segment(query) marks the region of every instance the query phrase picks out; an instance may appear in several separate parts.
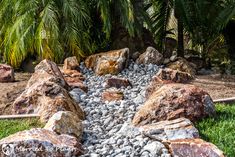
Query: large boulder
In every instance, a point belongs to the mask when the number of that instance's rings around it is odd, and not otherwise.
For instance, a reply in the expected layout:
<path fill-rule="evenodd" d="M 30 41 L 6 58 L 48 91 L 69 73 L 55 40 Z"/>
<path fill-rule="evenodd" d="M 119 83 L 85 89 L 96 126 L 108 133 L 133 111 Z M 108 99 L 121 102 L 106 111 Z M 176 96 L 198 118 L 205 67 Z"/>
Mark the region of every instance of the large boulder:
<path fill-rule="evenodd" d="M 165 84 L 168 83 L 189 83 L 192 79 L 193 81 L 193 78 L 189 73 L 183 72 L 176 70 L 174 70 L 166 68 L 164 69 L 160 69 L 158 73 L 153 77 L 152 82 L 161 83 Z"/>
<path fill-rule="evenodd" d="M 224 157 L 224 155 L 222 151 L 220 150 L 214 145 L 212 143 L 206 142 L 201 139 L 182 139 L 180 140 L 175 140 L 169 141 L 169 149 L 173 157 Z"/>
<path fill-rule="evenodd" d="M 148 47 L 144 53 L 140 55 L 138 59 L 135 61 L 139 64 L 152 64 L 161 65 L 163 63 L 164 59 L 162 54 L 158 52 L 155 48 L 151 47 Z"/>
<path fill-rule="evenodd" d="M 195 67 L 194 69 L 194 65 L 193 67 L 192 64 L 185 59 L 180 57 L 175 60 L 177 61 L 168 64 L 167 67 L 168 68 L 175 70 L 176 70 L 188 73 L 192 76 L 195 76 L 196 72 Z"/>
<path fill-rule="evenodd" d="M 209 94 L 201 89 L 193 85 L 181 84 L 165 84 L 165 85 L 151 94 L 151 95 L 144 104 L 135 115 L 133 121 L 133 125 L 142 125 L 150 123 L 154 121 L 170 120 L 179 118 L 184 117 L 189 119 L 194 122 L 205 117 L 210 116 L 215 114 L 215 108 L 212 100 Z"/>
<path fill-rule="evenodd" d="M 26 89 L 27 88 L 28 88 L 34 84 L 34 83 L 38 83 L 38 81 L 41 81 L 46 80 L 50 77 L 53 77 L 57 79 L 55 80 L 60 80 L 60 85 L 65 88 L 68 88 L 68 85 L 64 79 L 63 75 L 57 65 L 53 62 L 45 59 L 45 60 L 42 61 L 35 67 L 35 71 L 32 76 L 28 82 Z"/>
<path fill-rule="evenodd" d="M 143 133 L 145 135 L 152 138 L 158 139 L 162 141 L 171 140 L 182 139 L 186 139 L 199 138 L 199 133 L 197 129 L 194 126 L 191 121 L 185 118 L 178 118 L 178 119 L 166 121 L 162 121 L 155 123 L 145 125 L 140 127 L 140 129 Z"/>
<path fill-rule="evenodd" d="M 79 64 L 77 59 L 76 56 L 72 56 L 74 57 L 69 57 L 64 60 L 63 70 L 79 70 Z"/>
<path fill-rule="evenodd" d="M 73 136 L 74 136 L 79 139 L 81 139 L 83 131 L 83 127 L 82 122 L 76 114 L 72 112 L 68 111 L 59 111 L 52 116 L 47 123 L 44 128 L 55 132 L 60 135 L 61 134 L 67 134 Z"/>
<path fill-rule="evenodd" d="M 49 77 L 49 78 L 42 80 L 38 79 L 38 82 L 36 82 L 31 86 L 25 89 L 25 91 L 17 98 L 13 104 L 13 110 L 14 114 L 25 114 L 36 113 L 40 115 L 40 118 L 42 122 L 47 122 L 50 117 L 54 114 L 59 111 L 71 111 L 78 115 L 80 119 L 84 119 L 85 117 L 83 110 L 81 108 L 69 94 L 67 90 L 61 86 L 60 87 L 61 81 L 60 83 L 61 79 L 53 77 Z"/>
<path fill-rule="evenodd" d="M 154 76 L 153 77 L 150 83 L 146 89 L 146 93 L 145 91 L 146 98 L 147 98 L 155 91 L 158 86 L 160 87 L 162 84 L 175 83 L 188 83 L 193 80 L 193 76 L 192 76 L 188 73 L 183 72 L 176 70 L 174 70 L 167 68 L 163 69 L 160 69 L 156 75 Z"/>
<path fill-rule="evenodd" d="M 6 156 L 17 157 L 15 156 L 22 157 L 32 156 L 43 157 L 62 157 L 77 156 L 82 155 L 84 151 L 81 145 L 77 139 L 77 138 L 67 135 L 58 135 L 55 133 L 51 131 L 44 129 L 33 129 L 25 131 L 19 132 L 10 136 L 0 140 L 0 148 L 2 148 L 2 151 L 0 151 L 0 156 L 2 157 Z"/>
<path fill-rule="evenodd" d="M 85 64 L 87 68 L 92 68 L 95 72 L 98 75 L 113 74 L 117 74 L 121 71 L 127 66 L 129 58 L 129 50 L 128 48 L 124 48 L 124 49 L 110 51 L 108 52 L 96 54 L 90 56 L 85 60 Z"/>
<path fill-rule="evenodd" d="M 0 82 L 11 82 L 15 81 L 14 74 L 14 70 L 11 66 L 4 64 L 0 64 Z"/>

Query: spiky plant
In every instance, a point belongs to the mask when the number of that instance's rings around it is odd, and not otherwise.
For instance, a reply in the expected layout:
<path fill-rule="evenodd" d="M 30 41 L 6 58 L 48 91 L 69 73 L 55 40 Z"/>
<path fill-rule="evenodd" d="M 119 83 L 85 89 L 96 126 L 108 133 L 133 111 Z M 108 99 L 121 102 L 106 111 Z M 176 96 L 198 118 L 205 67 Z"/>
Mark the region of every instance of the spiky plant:
<path fill-rule="evenodd" d="M 4 52 L 4 57 L 6 61 L 15 67 L 19 67 L 22 61 L 30 54 L 37 54 L 41 58 L 47 58 L 58 62 L 66 55 L 65 52 L 69 52 L 74 55 L 83 56 L 85 51 L 93 51 L 93 46 L 89 34 L 91 20 L 89 10 L 89 6 L 86 1 L 68 0 L 59 1 L 49 0 L 2 0 L 0 4 L 0 35 L 3 42 L 1 44 L 1 48 Z"/>
<path fill-rule="evenodd" d="M 59 62 L 65 57 L 72 54 L 78 57 L 82 57 L 98 50 L 102 47 L 105 47 L 108 42 L 111 32 L 115 25 L 112 21 L 117 21 L 126 28 L 131 35 L 135 35 L 138 32 L 135 26 L 143 23 L 140 19 L 139 10 L 136 10 L 136 1 L 128 0 L 46 0 L 0 0 L 0 29 L 1 53 L 3 53 L 6 61 L 15 67 L 19 67 L 22 62 L 27 56 L 34 55 L 38 56 L 40 59 L 47 58 Z"/>

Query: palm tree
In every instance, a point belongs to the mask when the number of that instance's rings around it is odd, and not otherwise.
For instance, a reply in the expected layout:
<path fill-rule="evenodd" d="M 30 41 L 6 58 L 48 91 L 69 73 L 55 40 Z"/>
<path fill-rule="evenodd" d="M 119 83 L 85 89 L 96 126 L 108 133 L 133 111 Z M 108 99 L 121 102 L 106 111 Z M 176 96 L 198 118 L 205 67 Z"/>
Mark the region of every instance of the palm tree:
<path fill-rule="evenodd" d="M 143 12 L 139 12 L 136 7 L 136 1 L 128 0 L 56 0 L 58 1 L 52 0 L 0 0 L 0 39 L 2 52 L 6 61 L 15 67 L 19 67 L 27 56 L 36 54 L 39 58 L 47 58 L 59 62 L 65 57 L 69 55 L 75 55 L 79 58 L 101 49 L 108 44 L 111 32 L 115 25 L 113 21 L 119 22 L 132 36 L 138 33 L 138 26 L 143 24 L 141 16 Z"/>
<path fill-rule="evenodd" d="M 164 1 L 158 0 L 149 0 L 149 8 L 152 8 L 150 16 L 152 20 L 152 26 L 148 26 L 152 31 L 156 39 L 161 39 L 165 36 L 167 31 L 165 25 L 165 21 L 169 22 L 170 16 L 171 14 L 165 12 L 170 12 L 174 11 L 178 22 L 176 27 L 178 36 L 178 56 L 184 56 L 183 51 L 184 47 L 183 40 L 183 32 L 185 31 L 189 32 L 194 44 L 198 44 L 205 48 L 212 41 L 218 36 L 229 21 L 235 14 L 235 5 L 234 0 L 195 0 L 191 1 L 185 0 L 176 0 L 172 1 L 168 0 Z M 161 40 L 157 40 L 157 42 L 161 42 Z"/>

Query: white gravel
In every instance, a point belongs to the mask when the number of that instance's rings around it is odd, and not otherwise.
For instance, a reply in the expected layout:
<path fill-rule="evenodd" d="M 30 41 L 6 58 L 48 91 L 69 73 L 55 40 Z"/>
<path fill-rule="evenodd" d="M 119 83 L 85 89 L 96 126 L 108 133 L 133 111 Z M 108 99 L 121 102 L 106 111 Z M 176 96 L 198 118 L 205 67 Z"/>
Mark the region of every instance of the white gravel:
<path fill-rule="evenodd" d="M 158 71 L 159 67 L 155 65 L 138 65 L 133 62 L 131 62 L 129 67 L 125 69 L 119 74 L 116 76 L 109 75 L 101 76 L 96 76 L 93 71 L 85 68 L 82 63 L 80 67 L 86 79 L 85 83 L 89 89 L 88 93 L 85 93 L 80 90 L 76 89 L 70 92 L 83 108 L 86 113 L 86 119 L 84 122 L 84 134 L 82 144 L 86 151 L 85 155 L 83 157 L 140 157 L 170 157 L 168 151 L 162 143 L 155 141 L 143 136 L 137 129 L 130 124 L 139 106 L 142 105 L 145 100 L 144 96 L 146 87 L 149 83 L 151 79 Z M 105 89 L 105 80 L 112 77 L 125 78 L 129 79 L 133 87 L 121 88 L 124 94 L 124 100 L 120 101 L 106 103 L 101 101 L 101 95 Z"/>

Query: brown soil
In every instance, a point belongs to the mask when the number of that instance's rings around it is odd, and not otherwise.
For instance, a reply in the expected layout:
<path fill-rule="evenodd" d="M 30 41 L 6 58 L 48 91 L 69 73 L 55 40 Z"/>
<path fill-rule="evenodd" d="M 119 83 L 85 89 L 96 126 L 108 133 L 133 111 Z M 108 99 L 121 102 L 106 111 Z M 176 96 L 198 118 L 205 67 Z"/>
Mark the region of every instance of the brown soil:
<path fill-rule="evenodd" d="M 235 97 L 235 76 L 231 76 L 225 75 L 227 76 L 215 75 L 200 75 L 202 76 L 197 76 L 197 78 L 191 83 L 200 87 L 206 91 L 210 94 L 213 100 L 225 98 Z"/>
<path fill-rule="evenodd" d="M 4 115 L 11 114 L 12 110 L 12 104 L 17 97 L 24 91 L 25 87 L 26 86 L 28 81 L 31 76 L 31 74 L 27 73 L 15 73 L 15 77 L 16 81 L 11 83 L 0 83 L 0 115 L 6 114 Z"/>
<path fill-rule="evenodd" d="M 235 76 L 225 76 L 221 77 L 220 75 L 200 75 L 202 76 L 197 76 L 197 78 L 191 83 L 200 87 L 209 93 L 213 99 L 213 100 L 218 99 L 224 98 L 235 97 Z M 4 115 L 11 114 L 12 108 L 12 104 L 17 97 L 24 91 L 25 87 L 27 84 L 27 82 L 31 76 L 31 74 L 27 73 L 17 73 L 15 74 L 16 82 L 10 83 L 0 83 L 0 91 L 1 89 L 0 96 L 0 115 Z"/>

